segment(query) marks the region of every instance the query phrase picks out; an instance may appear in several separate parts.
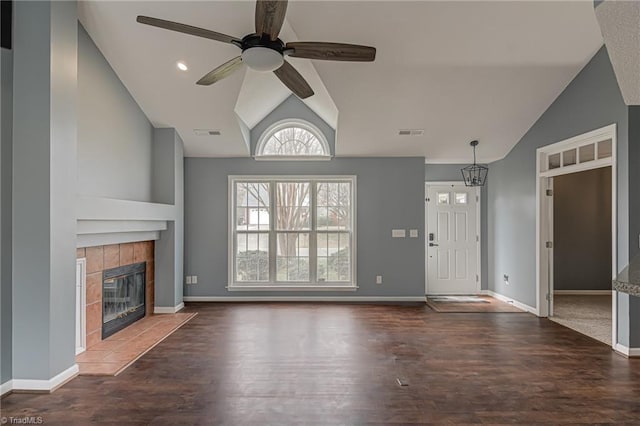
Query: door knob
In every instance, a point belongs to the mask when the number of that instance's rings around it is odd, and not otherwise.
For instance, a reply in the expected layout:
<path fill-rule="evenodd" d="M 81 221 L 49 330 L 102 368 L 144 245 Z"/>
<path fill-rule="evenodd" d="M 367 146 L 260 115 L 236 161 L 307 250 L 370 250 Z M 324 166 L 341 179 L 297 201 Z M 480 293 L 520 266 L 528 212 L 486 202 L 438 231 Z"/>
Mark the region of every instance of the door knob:
<path fill-rule="evenodd" d="M 437 244 L 433 243 L 429 243 L 430 248 L 431 247 L 436 246 L 440 246 Z"/>

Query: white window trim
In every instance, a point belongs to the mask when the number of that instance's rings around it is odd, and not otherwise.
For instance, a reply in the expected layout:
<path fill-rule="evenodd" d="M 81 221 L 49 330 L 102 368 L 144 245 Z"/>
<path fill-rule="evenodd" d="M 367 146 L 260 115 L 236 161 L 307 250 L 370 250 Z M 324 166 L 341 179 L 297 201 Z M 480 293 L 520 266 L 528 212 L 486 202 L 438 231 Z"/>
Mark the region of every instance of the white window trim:
<path fill-rule="evenodd" d="M 331 159 L 331 151 L 327 140 L 324 134 L 318 127 L 307 121 L 299 119 L 285 119 L 277 122 L 268 127 L 261 135 L 256 145 L 254 157 L 256 160 L 283 161 L 291 160 L 324 161 Z M 308 131 L 314 135 L 322 145 L 326 155 L 263 155 L 262 152 L 267 141 L 277 132 L 287 127 L 297 127 Z"/>
<path fill-rule="evenodd" d="M 227 291 L 354 291 L 358 290 L 357 279 L 357 228 L 356 224 L 357 212 L 357 176 L 353 175 L 228 175 L 228 202 L 227 206 L 228 216 L 228 280 Z M 253 282 L 236 282 L 235 277 L 235 218 L 236 210 L 234 202 L 234 186 L 237 181 L 265 182 L 284 181 L 298 182 L 309 181 L 319 181 L 326 182 L 351 180 L 351 225 L 351 282 L 327 282 L 323 283 L 311 282 L 265 282 L 261 283 Z M 309 232 L 318 232 L 313 230 Z"/>

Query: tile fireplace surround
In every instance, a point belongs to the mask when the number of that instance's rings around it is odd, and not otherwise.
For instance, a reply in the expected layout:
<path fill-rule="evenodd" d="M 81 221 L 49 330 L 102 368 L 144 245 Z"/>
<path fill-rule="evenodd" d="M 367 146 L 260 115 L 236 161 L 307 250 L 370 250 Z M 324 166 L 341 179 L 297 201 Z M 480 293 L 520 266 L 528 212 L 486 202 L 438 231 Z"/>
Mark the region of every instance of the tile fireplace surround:
<path fill-rule="evenodd" d="M 102 340 L 102 295 L 103 271 L 113 268 L 142 262 L 146 262 L 146 315 L 151 315 L 154 310 L 154 241 L 138 242 L 90 247 L 77 249 L 77 258 L 86 258 L 86 348 L 88 349 Z"/>

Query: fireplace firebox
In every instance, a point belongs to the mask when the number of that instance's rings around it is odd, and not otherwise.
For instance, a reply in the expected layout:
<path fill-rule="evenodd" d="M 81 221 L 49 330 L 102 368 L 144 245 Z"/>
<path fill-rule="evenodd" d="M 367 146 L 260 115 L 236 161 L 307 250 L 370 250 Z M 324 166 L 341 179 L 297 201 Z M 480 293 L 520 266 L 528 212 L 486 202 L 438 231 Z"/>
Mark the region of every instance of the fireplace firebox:
<path fill-rule="evenodd" d="M 146 306 L 145 294 L 146 284 L 146 262 L 134 264 L 103 271 L 103 310 L 102 339 L 106 338 L 145 316 Z"/>

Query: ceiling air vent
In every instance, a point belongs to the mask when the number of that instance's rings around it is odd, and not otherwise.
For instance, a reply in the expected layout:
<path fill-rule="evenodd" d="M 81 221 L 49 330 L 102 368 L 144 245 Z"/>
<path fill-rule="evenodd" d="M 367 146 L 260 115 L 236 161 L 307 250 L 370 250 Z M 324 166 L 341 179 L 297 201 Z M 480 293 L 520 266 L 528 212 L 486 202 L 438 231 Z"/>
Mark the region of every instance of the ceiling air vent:
<path fill-rule="evenodd" d="M 398 135 L 403 136 L 421 136 L 425 133 L 423 129 L 402 129 L 398 131 Z"/>
<path fill-rule="evenodd" d="M 222 135 L 220 130 L 208 129 L 194 129 L 194 133 L 198 136 L 218 136 Z"/>

